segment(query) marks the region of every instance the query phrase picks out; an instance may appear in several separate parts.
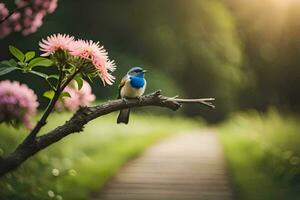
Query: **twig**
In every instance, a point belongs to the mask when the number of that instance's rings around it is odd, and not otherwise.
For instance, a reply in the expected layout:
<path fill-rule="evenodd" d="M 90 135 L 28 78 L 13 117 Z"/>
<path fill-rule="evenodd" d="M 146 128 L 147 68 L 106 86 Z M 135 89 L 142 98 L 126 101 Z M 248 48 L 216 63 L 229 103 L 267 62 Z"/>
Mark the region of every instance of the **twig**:
<path fill-rule="evenodd" d="M 18 146 L 15 151 L 2 160 L 0 160 L 0 176 L 1 176 L 15 169 L 19 166 L 26 160 L 33 155 L 52 144 L 73 133 L 83 131 L 84 125 L 90 121 L 101 116 L 108 114 L 112 112 L 117 111 L 128 108 L 150 106 L 156 106 L 168 108 L 174 111 L 181 107 L 182 103 L 198 103 L 206 105 L 212 108 L 212 104 L 209 102 L 214 100 L 213 98 L 201 99 L 179 99 L 172 97 L 166 97 L 162 95 L 160 90 L 151 94 L 143 96 L 138 99 L 129 99 L 125 102 L 121 99 L 111 101 L 92 107 L 82 107 L 64 124 L 41 136 L 37 137 L 33 140 L 29 142 L 23 141 L 23 143 Z"/>
<path fill-rule="evenodd" d="M 215 98 L 210 98 L 194 99 L 178 99 L 177 96 L 174 98 L 170 98 L 169 97 L 168 102 L 169 100 L 176 101 L 179 103 L 197 103 L 205 105 L 211 108 L 215 109 L 215 105 L 214 105 L 210 102 L 215 100 Z"/>
<path fill-rule="evenodd" d="M 7 16 L 0 20 L 0 25 L 5 21 L 16 12 L 17 12 L 30 6 L 31 5 L 29 2 L 28 4 L 20 7 L 16 8 L 7 15 Z"/>

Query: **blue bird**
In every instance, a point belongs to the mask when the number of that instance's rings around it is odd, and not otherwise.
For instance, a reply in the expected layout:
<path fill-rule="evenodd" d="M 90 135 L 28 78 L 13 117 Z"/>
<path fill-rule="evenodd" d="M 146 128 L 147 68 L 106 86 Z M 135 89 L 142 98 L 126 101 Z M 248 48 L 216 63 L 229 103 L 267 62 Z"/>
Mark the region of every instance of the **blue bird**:
<path fill-rule="evenodd" d="M 119 86 L 119 97 L 117 98 L 138 98 L 143 95 L 146 88 L 146 81 L 144 77 L 146 70 L 145 70 L 140 67 L 132 67 L 123 78 L 120 83 Z M 121 109 L 117 119 L 117 123 L 123 123 L 128 124 L 129 119 L 130 109 L 123 109 L 122 111 Z"/>

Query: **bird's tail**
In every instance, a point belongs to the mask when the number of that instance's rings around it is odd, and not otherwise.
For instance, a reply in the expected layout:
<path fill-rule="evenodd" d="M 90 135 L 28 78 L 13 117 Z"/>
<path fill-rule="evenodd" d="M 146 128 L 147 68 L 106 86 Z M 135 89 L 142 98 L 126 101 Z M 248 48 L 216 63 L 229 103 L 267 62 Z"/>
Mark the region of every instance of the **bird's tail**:
<path fill-rule="evenodd" d="M 122 111 L 121 109 L 117 119 L 117 123 L 120 124 L 118 123 L 123 123 L 128 124 L 129 119 L 130 109 L 123 109 Z"/>

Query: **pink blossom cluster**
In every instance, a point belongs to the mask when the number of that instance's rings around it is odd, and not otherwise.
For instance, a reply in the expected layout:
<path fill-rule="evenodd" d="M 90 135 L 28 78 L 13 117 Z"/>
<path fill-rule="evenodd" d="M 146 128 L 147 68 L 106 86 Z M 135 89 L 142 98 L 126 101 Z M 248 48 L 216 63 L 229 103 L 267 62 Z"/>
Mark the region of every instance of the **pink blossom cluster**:
<path fill-rule="evenodd" d="M 9 18 L 0 25 L 0 38 L 4 38 L 12 32 L 22 32 L 23 35 L 27 35 L 31 33 L 36 32 L 38 28 L 42 25 L 44 17 L 48 14 L 54 12 L 57 6 L 57 0 L 17 0 L 16 3 L 17 8 L 23 8 L 18 11 L 13 13 Z M 4 3 L 0 3 L 0 20 L 5 18 L 9 13 Z"/>
<path fill-rule="evenodd" d="M 4 21 L 1 25 L 0 23 L 0 38 L 3 38 L 9 34 L 10 34 L 11 30 L 10 26 L 9 28 L 9 23 L 8 21 Z M 0 20 L 4 19 L 9 13 L 9 12 L 4 3 L 0 3 Z"/>
<path fill-rule="evenodd" d="M 75 111 L 81 106 L 88 106 L 91 102 L 95 100 L 95 96 L 92 92 L 92 90 L 89 84 L 85 81 L 84 80 L 83 85 L 81 89 L 79 90 L 75 81 L 72 81 L 64 90 L 64 92 L 68 92 L 69 93 L 71 97 L 65 97 L 60 101 L 57 102 L 56 107 L 57 110 L 62 110 L 64 109 L 70 111 Z"/>
<path fill-rule="evenodd" d="M 10 123 L 15 124 L 23 123 L 28 129 L 32 128 L 31 118 L 36 114 L 37 108 L 39 104 L 37 101 L 37 97 L 33 90 L 29 88 L 26 84 L 21 84 L 16 81 L 5 80 L 0 82 L 0 122 L 6 122 Z"/>
<path fill-rule="evenodd" d="M 114 81 L 115 77 L 110 74 L 110 72 L 113 72 L 116 68 L 115 62 L 113 60 L 109 60 L 107 52 L 104 48 L 99 42 L 94 42 L 91 40 L 80 40 L 82 39 L 75 40 L 73 36 L 71 36 L 64 34 L 56 34 L 49 36 L 43 40 L 39 43 L 40 49 L 43 53 L 42 56 L 47 56 L 55 54 L 56 52 L 60 50 L 64 51 L 68 53 L 72 56 L 87 60 L 91 62 L 102 80 L 103 84 L 108 83 L 106 84 L 112 85 Z"/>

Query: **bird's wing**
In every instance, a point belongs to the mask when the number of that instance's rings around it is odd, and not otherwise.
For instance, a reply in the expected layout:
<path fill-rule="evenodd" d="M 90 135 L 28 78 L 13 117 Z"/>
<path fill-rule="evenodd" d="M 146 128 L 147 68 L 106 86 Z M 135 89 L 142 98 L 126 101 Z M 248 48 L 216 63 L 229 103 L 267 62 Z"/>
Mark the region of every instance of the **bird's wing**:
<path fill-rule="evenodd" d="M 118 92 L 118 98 L 121 98 L 120 92 L 122 87 L 124 86 L 128 78 L 127 74 L 126 76 L 123 77 L 118 87 L 119 91 Z"/>

